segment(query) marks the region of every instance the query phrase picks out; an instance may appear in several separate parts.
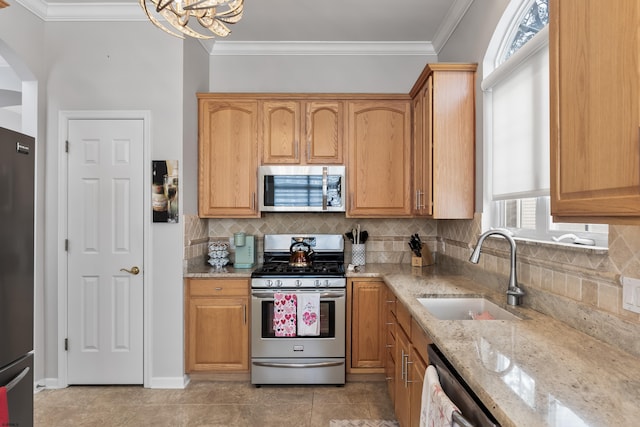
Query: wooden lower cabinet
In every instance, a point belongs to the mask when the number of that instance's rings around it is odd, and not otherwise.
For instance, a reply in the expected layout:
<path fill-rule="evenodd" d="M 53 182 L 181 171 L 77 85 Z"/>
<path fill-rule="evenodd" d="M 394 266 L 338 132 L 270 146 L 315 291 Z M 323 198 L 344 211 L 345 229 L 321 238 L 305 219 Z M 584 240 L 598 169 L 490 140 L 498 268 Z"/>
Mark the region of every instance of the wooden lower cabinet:
<path fill-rule="evenodd" d="M 383 281 L 372 279 L 353 279 L 349 282 L 348 297 L 350 304 L 350 312 L 348 330 L 351 338 L 347 340 L 350 344 L 349 365 L 348 372 L 373 373 L 384 373 L 385 361 L 385 331 L 384 326 L 385 320 L 384 303 L 386 295 L 386 286 Z"/>
<path fill-rule="evenodd" d="M 422 401 L 422 389 L 426 374 L 426 363 L 419 357 L 412 357 L 412 364 L 410 368 L 409 379 L 410 377 L 410 426 L 419 426 L 420 422 L 420 418 Z"/>
<path fill-rule="evenodd" d="M 396 342 L 396 329 L 397 321 L 395 313 L 395 309 L 397 301 L 395 296 L 391 290 L 385 287 L 385 303 L 384 307 L 385 313 L 385 330 L 386 334 L 385 347 L 385 378 L 387 382 L 389 392 L 392 403 L 395 403 L 395 376 L 396 364 L 395 360 Z"/>
<path fill-rule="evenodd" d="M 249 279 L 188 279 L 186 283 L 185 296 L 186 308 L 185 306 L 186 372 L 243 371 L 249 371 Z"/>
<path fill-rule="evenodd" d="M 411 344 L 407 335 L 401 327 L 397 327 L 395 359 L 395 398 L 394 407 L 396 417 L 401 427 L 407 427 L 411 425 L 410 422 L 411 404 L 410 391 L 408 380 L 407 368 L 411 351 Z"/>
<path fill-rule="evenodd" d="M 396 309 L 397 319 L 394 355 L 395 359 L 394 381 L 395 385 L 393 393 L 394 406 L 396 417 L 401 427 L 419 426 L 422 397 L 422 389 L 428 360 L 426 347 L 431 341 L 427 335 L 418 324 L 410 315 L 404 306 L 398 303 Z"/>

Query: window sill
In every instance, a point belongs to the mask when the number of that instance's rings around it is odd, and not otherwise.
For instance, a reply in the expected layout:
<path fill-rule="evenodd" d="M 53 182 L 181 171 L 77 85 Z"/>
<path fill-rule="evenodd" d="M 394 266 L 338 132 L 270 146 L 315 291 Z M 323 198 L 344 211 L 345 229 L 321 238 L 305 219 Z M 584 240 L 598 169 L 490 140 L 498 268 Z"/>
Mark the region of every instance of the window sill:
<path fill-rule="evenodd" d="M 600 246 L 589 246 L 571 243 L 544 241 L 521 237 L 513 236 L 514 240 L 517 242 L 521 242 L 527 245 L 558 249 L 560 248 L 578 252 L 596 255 L 604 255 L 608 254 L 608 248 Z"/>

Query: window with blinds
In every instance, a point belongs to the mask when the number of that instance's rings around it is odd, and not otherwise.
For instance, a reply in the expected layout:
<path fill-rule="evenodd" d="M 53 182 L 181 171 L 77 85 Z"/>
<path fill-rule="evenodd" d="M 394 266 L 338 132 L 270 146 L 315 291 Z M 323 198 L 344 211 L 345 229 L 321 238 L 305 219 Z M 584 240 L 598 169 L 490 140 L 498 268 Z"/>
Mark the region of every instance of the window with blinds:
<path fill-rule="evenodd" d="M 548 0 L 512 0 L 496 29 L 485 57 L 485 74 L 482 84 L 484 94 L 485 156 L 485 214 L 490 218 L 484 225 L 510 229 L 515 236 L 546 241 L 567 233 L 574 233 L 594 240 L 596 245 L 606 247 L 608 243 L 608 226 L 588 224 L 554 224 L 550 212 L 549 184 L 550 174 L 549 136 L 549 96 Z M 570 237 L 565 243 L 571 243 Z"/>

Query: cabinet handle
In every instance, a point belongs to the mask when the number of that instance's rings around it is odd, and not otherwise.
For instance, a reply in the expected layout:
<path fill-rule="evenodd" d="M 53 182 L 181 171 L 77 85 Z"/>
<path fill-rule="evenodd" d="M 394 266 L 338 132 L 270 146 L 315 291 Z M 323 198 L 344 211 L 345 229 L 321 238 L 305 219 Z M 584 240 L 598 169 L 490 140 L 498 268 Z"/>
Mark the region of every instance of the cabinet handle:
<path fill-rule="evenodd" d="M 323 167 L 322 172 L 322 211 L 327 210 L 328 196 L 328 169 L 327 167 Z"/>
<path fill-rule="evenodd" d="M 251 210 L 254 211 L 256 210 L 256 194 L 254 191 L 252 194 L 251 206 Z"/>
<path fill-rule="evenodd" d="M 216 287 L 215 290 L 217 291 L 221 291 L 224 289 L 221 287 Z"/>
<path fill-rule="evenodd" d="M 425 193 L 419 190 L 416 190 L 416 209 L 419 210 L 423 209 L 425 208 L 425 204 L 422 202 L 423 196 Z"/>
<path fill-rule="evenodd" d="M 392 348 L 395 346 L 392 344 L 387 344 L 386 343 L 385 348 Z"/>
<path fill-rule="evenodd" d="M 385 380 L 388 381 L 393 381 L 394 378 L 392 377 L 385 377 Z"/>
<path fill-rule="evenodd" d="M 405 380 L 405 371 L 406 367 L 405 362 L 405 354 L 403 348 L 401 351 L 401 379 L 404 380 Z"/>
<path fill-rule="evenodd" d="M 384 324 L 390 326 L 396 324 L 392 322 L 387 322 Z"/>
<path fill-rule="evenodd" d="M 245 303 L 243 306 L 243 321 L 246 326 L 247 323 L 247 307 Z"/>
<path fill-rule="evenodd" d="M 405 373 L 404 382 L 405 388 L 408 387 L 409 382 L 410 382 L 408 378 L 409 370 L 409 365 L 414 363 L 409 361 L 409 354 L 405 354 L 404 357 L 404 361 Z"/>

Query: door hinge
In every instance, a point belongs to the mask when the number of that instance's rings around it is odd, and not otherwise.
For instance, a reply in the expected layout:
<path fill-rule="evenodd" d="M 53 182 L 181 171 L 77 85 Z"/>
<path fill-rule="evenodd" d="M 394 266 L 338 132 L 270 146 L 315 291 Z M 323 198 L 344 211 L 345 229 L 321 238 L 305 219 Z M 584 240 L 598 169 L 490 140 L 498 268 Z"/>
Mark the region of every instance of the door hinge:
<path fill-rule="evenodd" d="M 67 239 L 65 239 L 64 245 L 64 249 L 67 253 L 69 249 L 69 240 Z"/>
<path fill-rule="evenodd" d="M 65 152 L 68 153 L 69 153 L 69 142 L 67 139 L 65 142 Z"/>
<path fill-rule="evenodd" d="M 67 351 L 68 351 L 69 347 L 68 338 L 65 338 L 64 341 L 64 350 Z"/>

